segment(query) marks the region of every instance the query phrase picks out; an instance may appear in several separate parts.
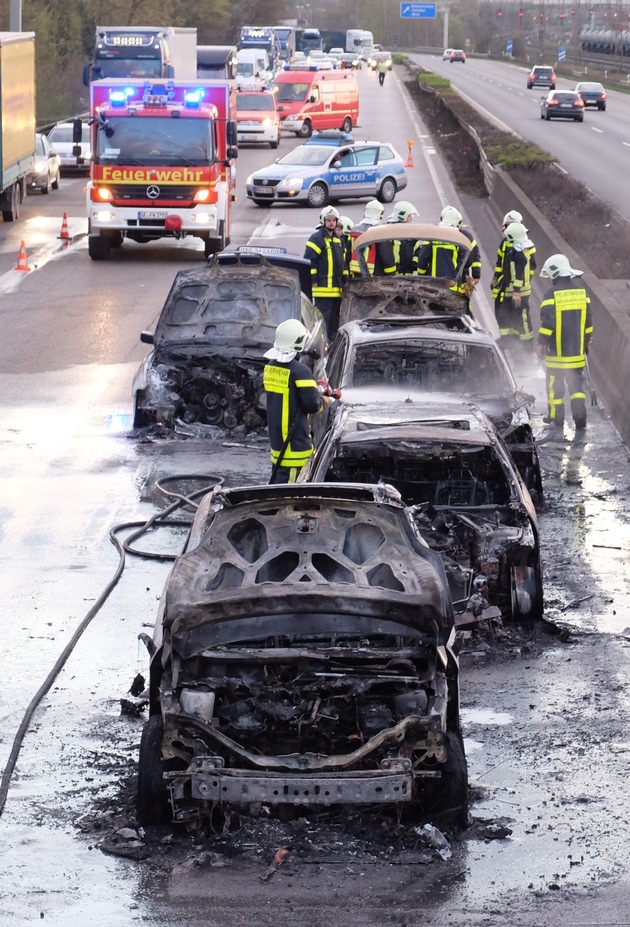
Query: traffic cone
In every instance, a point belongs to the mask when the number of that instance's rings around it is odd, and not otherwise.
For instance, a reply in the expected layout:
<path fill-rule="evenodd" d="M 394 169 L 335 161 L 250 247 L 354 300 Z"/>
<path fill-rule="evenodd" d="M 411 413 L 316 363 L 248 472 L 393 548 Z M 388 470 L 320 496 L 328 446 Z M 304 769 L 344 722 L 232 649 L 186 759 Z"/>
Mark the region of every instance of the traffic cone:
<path fill-rule="evenodd" d="M 70 241 L 70 237 L 68 227 L 67 215 L 64 211 L 61 228 L 60 235 L 57 237 L 64 242 L 64 246 L 68 245 Z"/>
<path fill-rule="evenodd" d="M 24 241 L 22 241 L 20 247 L 18 263 L 14 269 L 18 271 L 23 271 L 27 272 L 31 270 L 31 269 L 28 265 L 26 250 Z"/>
<path fill-rule="evenodd" d="M 405 168 L 414 168 L 415 166 L 413 160 L 412 151 L 413 143 L 412 139 L 407 141 L 408 149 L 408 157 L 405 163 Z"/>

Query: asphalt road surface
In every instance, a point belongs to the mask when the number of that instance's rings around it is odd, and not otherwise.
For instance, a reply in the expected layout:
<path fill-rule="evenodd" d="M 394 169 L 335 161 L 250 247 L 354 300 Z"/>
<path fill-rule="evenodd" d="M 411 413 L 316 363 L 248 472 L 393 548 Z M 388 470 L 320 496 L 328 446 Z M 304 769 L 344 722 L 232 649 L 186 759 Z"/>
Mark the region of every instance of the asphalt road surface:
<path fill-rule="evenodd" d="M 146 673 L 147 655 L 137 636 L 151 629 L 169 564 L 131 556 L 119 582 L 92 620 L 40 705 L 26 734 L 0 824 L 0 925 L 82 927 L 264 925 L 458 925 L 473 927 L 630 924 L 628 893 L 628 603 L 628 452 L 598 405 L 590 408 L 586 442 L 576 444 L 568 427 L 564 440 L 542 448 L 547 506 L 540 518 L 545 574 L 546 627 L 529 636 L 508 630 L 491 638 L 476 635 L 464 644 L 461 681 L 462 713 L 472 793 L 472 827 L 460 835 L 447 834 L 449 854 L 426 845 L 426 835 L 401 832 L 378 815 L 364 814 L 285 824 L 268 820 L 234 820 L 227 833 L 138 832 L 132 809 L 141 718 L 121 713 L 121 701 L 137 672 Z M 138 332 L 152 328 L 175 272 L 203 259 L 199 243 L 125 244 L 113 261 L 95 265 L 87 256 L 82 178 L 65 178 L 57 194 L 28 197 L 20 222 L 0 226 L 0 442 L 0 542 L 4 669 L 0 711 L 0 759 L 4 767 L 25 710 L 81 622 L 95 606 L 119 564 L 108 534 L 115 524 L 149 518 L 163 505 L 155 481 L 178 474 L 199 475 L 196 486 L 222 478 L 230 485 L 266 481 L 269 471 L 265 437 L 210 440 L 193 436 L 150 440 L 131 433 L 130 383 L 145 350 Z M 458 200 L 430 139 L 406 103 L 394 74 L 379 89 L 376 76 L 361 72 L 362 126 L 356 137 L 387 138 L 403 152 L 412 139 L 415 165 L 403 198 L 415 202 L 426 221 L 435 220 L 443 203 Z M 299 253 L 317 220 L 312 210 L 287 207 L 260 210 L 240 196 L 235 215 L 234 244 L 255 241 L 293 246 Z M 464 203 L 464 212 L 483 243 L 485 292 L 498 232 L 483 203 Z M 543 413 L 542 373 L 532 362 L 517 369 L 519 383 L 537 395 L 536 421 Z M 271 161 L 275 152 L 243 148 L 238 161 L 239 186 L 254 167 Z M 178 534 L 143 539 L 143 547 L 160 552 L 178 550 Z M 34 270 L 17 276 L 12 270 L 23 239 Z M 64 211 L 76 241 L 61 252 L 57 238 Z M 478 315 L 491 325 L 487 297 L 479 293 Z M 357 220 L 363 204 L 350 204 L 343 211 Z M 297 143 L 287 137 L 279 153 Z"/>

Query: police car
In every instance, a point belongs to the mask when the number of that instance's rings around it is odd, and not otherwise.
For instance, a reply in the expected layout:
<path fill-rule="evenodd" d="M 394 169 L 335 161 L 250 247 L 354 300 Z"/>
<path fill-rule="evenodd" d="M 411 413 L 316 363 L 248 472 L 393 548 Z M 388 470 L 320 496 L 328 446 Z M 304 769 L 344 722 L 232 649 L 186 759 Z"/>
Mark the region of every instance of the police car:
<path fill-rule="evenodd" d="M 352 198 L 375 197 L 384 203 L 392 202 L 398 193 L 407 186 L 407 176 L 403 159 L 391 144 L 375 141 L 354 142 L 333 147 L 325 143 L 317 144 L 312 142 L 297 147 L 268 167 L 258 170 L 246 179 L 247 197 L 260 206 L 281 202 L 297 202 L 318 208 L 335 201 Z"/>

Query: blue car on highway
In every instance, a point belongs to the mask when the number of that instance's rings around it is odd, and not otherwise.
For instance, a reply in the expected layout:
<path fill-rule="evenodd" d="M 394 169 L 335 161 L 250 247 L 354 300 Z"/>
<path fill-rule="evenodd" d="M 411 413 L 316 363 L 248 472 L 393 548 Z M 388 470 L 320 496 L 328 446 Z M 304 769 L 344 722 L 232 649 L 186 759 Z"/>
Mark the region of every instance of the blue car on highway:
<path fill-rule="evenodd" d="M 256 171 L 246 179 L 247 197 L 260 206 L 281 202 L 297 202 L 318 208 L 342 199 L 361 198 L 377 198 L 384 203 L 392 202 L 398 193 L 408 185 L 404 160 L 390 144 L 376 141 L 359 141 L 333 148 L 328 144 L 315 144 L 311 143 L 299 146 L 269 166 Z"/>

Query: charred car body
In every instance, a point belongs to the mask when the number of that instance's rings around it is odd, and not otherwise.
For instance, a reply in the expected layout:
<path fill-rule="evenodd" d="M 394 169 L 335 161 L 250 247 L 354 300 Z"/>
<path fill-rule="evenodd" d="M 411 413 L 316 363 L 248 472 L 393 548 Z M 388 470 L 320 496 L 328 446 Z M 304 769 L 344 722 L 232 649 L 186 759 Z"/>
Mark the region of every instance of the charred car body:
<path fill-rule="evenodd" d="M 154 636 L 150 672 L 150 715 L 143 730 L 139 767 L 138 814 L 145 824 L 172 817 L 177 821 L 197 821 L 229 806 L 308 807 L 388 803 L 463 824 L 467 818 L 466 764 L 459 724 L 458 665 L 452 648 L 455 621 L 441 558 L 430 550 L 392 487 L 295 484 L 216 490 L 201 501 L 184 554 L 177 558 L 164 590 Z"/>
<path fill-rule="evenodd" d="M 403 396 L 396 402 L 381 403 L 379 390 L 366 390 L 356 406 L 347 401 L 333 412 L 327 431 L 300 476 L 300 480 L 385 483 L 396 487 L 406 505 L 413 506 L 413 518 L 429 546 L 442 555 L 459 626 L 488 618 L 528 622 L 542 617 L 543 597 L 537 520 L 533 502 L 495 428 L 481 410 L 469 405 L 422 405 Z"/>
<path fill-rule="evenodd" d="M 219 426 L 230 430 L 242 424 L 247 429 L 264 426 L 266 419 L 263 384 L 264 352 L 272 345 L 277 325 L 288 318 L 301 319 L 310 334 L 302 360 L 312 365 L 315 375 L 321 375 L 326 347 L 325 328 L 320 314 L 310 301 L 310 262 L 291 256 L 268 256 L 243 250 L 238 252 L 227 252 L 211 257 L 206 267 L 181 271 L 176 276 L 153 333 L 142 332 L 141 341 L 153 345 L 133 381 L 134 428 L 157 424 L 172 428 L 179 422 Z"/>
<path fill-rule="evenodd" d="M 429 225 L 396 224 L 373 227 L 357 239 L 355 246 L 363 276 L 351 280 L 345 288 L 340 309 L 340 332 L 332 347 L 327 365 L 327 376 L 334 387 L 350 387 L 355 378 L 353 370 L 358 353 L 373 370 L 369 378 L 365 370 L 358 376 L 364 384 L 380 382 L 388 387 L 383 398 L 391 394 L 389 388 L 396 386 L 473 400 L 486 412 L 505 441 L 524 481 L 537 503 L 542 497 L 543 489 L 538 453 L 528 408 L 535 398 L 519 389 L 506 357 L 490 333 L 480 327 L 470 314 L 469 299 L 453 287 L 461 280 L 472 243 L 456 229 Z M 370 276 L 367 271 L 366 253 L 376 242 L 392 240 L 448 241 L 459 249 L 459 262 L 453 279 L 412 275 Z M 412 339 L 416 342 L 415 358 L 401 350 L 405 339 Z"/>

